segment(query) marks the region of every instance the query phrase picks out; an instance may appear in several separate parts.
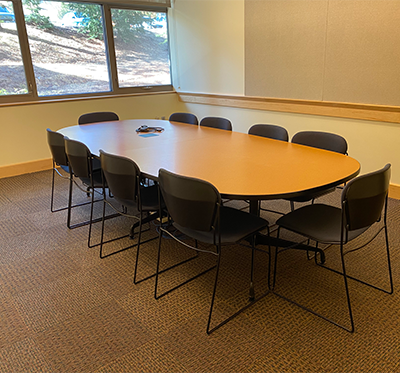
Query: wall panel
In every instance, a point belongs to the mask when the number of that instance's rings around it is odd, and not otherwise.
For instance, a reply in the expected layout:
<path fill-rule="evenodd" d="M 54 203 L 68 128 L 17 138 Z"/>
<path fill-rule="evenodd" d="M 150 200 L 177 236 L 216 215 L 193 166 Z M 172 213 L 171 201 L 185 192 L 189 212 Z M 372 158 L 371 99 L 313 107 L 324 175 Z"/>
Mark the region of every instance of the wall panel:
<path fill-rule="evenodd" d="M 395 106 L 400 106 L 400 7 L 400 0 L 245 0 L 245 94 L 249 96 L 290 99 L 313 100 L 348 103 Z"/>

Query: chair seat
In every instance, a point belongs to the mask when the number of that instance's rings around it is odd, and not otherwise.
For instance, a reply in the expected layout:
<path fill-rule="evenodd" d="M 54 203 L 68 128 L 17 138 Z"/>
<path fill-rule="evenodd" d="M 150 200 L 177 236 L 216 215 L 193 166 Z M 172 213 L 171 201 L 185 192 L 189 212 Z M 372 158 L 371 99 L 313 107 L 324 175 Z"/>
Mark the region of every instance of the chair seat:
<path fill-rule="evenodd" d="M 262 230 L 268 226 L 268 222 L 264 219 L 252 214 L 243 211 L 228 207 L 223 206 L 220 208 L 221 234 L 221 243 L 234 243 L 258 231 Z M 176 228 L 183 233 L 199 241 L 210 244 L 215 244 L 214 239 L 214 231 L 207 232 L 189 229 L 181 226 L 179 224 L 173 223 Z"/>
<path fill-rule="evenodd" d="M 140 189 L 140 194 L 142 203 L 142 207 L 143 211 L 157 211 L 159 208 L 159 202 L 158 187 L 157 185 L 154 185 L 146 187 Z"/>
<path fill-rule="evenodd" d="M 300 234 L 311 239 L 322 243 L 333 244 L 340 244 L 341 240 L 341 219 L 342 209 L 323 204 L 314 204 L 302 207 L 293 211 L 278 219 L 276 223 L 279 226 Z M 352 240 L 367 230 L 368 228 L 349 231 L 348 241 Z"/>
<path fill-rule="evenodd" d="M 153 186 L 144 187 L 140 189 L 140 193 L 142 205 L 142 211 L 158 211 L 159 207 L 158 192 L 158 185 L 151 185 Z M 136 201 L 116 198 L 122 205 L 128 209 L 129 213 L 134 214 L 138 213 L 138 207 Z"/>
<path fill-rule="evenodd" d="M 102 172 L 101 169 L 96 169 L 92 171 L 93 187 L 96 188 L 102 188 L 103 186 Z M 84 184 L 89 186 L 91 185 L 91 181 L 90 178 L 84 177 L 80 177 L 80 179 Z"/>
<path fill-rule="evenodd" d="M 101 163 L 99 158 L 93 158 L 92 161 L 92 169 L 95 170 L 100 170 L 101 168 Z"/>

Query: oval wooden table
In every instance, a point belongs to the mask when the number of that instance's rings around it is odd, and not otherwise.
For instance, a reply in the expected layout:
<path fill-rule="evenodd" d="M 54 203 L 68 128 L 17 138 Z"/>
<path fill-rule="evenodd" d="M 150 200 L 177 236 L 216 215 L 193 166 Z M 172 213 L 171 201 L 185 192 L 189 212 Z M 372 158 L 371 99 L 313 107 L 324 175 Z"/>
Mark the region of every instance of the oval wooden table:
<path fill-rule="evenodd" d="M 357 176 L 360 171 L 360 163 L 353 158 L 337 153 L 291 143 L 240 133 L 174 122 L 145 119 L 141 120 L 126 120 L 79 125 L 64 128 L 58 131 L 71 139 L 85 143 L 94 155 L 99 155 L 99 150 L 129 158 L 135 161 L 145 175 L 156 180 L 161 167 L 178 174 L 206 180 L 213 184 L 224 198 L 250 200 L 250 212 L 259 214 L 258 201 L 302 196 L 306 193 L 340 185 Z M 276 245 L 283 247 L 291 246 L 294 242 L 259 235 L 256 243 Z M 165 128 L 162 133 L 137 133 L 136 129 L 143 125 Z M 307 245 L 299 245 L 304 249 L 318 252 L 324 258 L 323 251 Z"/>
<path fill-rule="evenodd" d="M 274 140 L 246 134 L 174 122 L 155 120 L 123 120 L 114 122 L 108 122 L 71 126 L 57 131 L 70 138 L 85 143 L 93 154 L 98 155 L 100 149 L 113 154 L 127 157 L 135 161 L 146 176 L 156 179 L 160 167 L 182 175 L 194 177 L 209 181 L 216 187 L 224 198 L 235 199 L 244 199 L 254 201 L 261 200 L 297 197 L 309 192 L 339 185 L 355 177 L 360 171 L 360 163 L 349 156 L 310 147 Z M 164 131 L 160 133 L 137 133 L 136 129 L 142 125 L 163 127 Z"/>

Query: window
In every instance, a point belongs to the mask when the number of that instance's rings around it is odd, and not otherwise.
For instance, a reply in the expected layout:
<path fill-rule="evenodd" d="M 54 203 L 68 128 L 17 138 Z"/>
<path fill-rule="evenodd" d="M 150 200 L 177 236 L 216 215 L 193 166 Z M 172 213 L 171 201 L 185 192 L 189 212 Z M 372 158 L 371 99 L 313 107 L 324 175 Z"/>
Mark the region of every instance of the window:
<path fill-rule="evenodd" d="M 0 1 L 0 102 L 10 102 L 52 99 L 61 97 L 120 94 L 147 91 L 172 90 L 171 81 L 166 7 L 141 5 L 129 5 L 119 6 L 109 3 L 26 0 Z"/>
<path fill-rule="evenodd" d="M 157 84 L 171 84 L 170 78 L 169 59 L 167 32 L 167 22 L 165 13 L 158 13 L 146 14 L 149 12 L 131 10 L 111 9 L 115 45 L 117 68 L 120 87 L 143 86 L 147 86 Z M 135 32 L 136 43 L 125 39 L 126 33 L 122 25 L 118 27 L 120 21 L 130 19 L 129 26 L 131 30 L 140 30 L 143 26 L 144 32 Z"/>
<path fill-rule="evenodd" d="M 24 68 L 15 20 L 14 9 L 11 1 L 0 1 L 0 96 L 5 95 L 15 95 L 28 93 L 28 88 L 25 76 Z"/>

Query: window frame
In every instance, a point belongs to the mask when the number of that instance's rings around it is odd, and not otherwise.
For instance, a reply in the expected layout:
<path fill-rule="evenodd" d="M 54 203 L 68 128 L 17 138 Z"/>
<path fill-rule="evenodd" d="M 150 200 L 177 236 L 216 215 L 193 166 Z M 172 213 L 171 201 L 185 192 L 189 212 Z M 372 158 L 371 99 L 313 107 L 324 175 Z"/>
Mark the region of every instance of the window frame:
<path fill-rule="evenodd" d="M 149 85 L 133 87 L 119 87 L 118 82 L 118 75 L 111 14 L 111 9 L 122 9 L 165 13 L 167 21 L 167 32 L 169 61 L 171 62 L 170 39 L 167 5 L 170 1 L 166 0 L 166 4 L 156 5 L 150 3 L 145 5 L 143 1 L 130 0 L 130 6 L 126 1 L 98 0 L 68 0 L 68 2 L 75 2 L 80 3 L 84 2 L 97 4 L 101 6 L 102 10 L 104 39 L 108 67 L 109 71 L 110 91 L 46 96 L 39 96 L 37 89 L 28 36 L 26 28 L 24 12 L 23 11 L 22 0 L 11 0 L 13 4 L 16 25 L 21 52 L 22 61 L 24 68 L 27 87 L 28 92 L 26 94 L 6 95 L 0 95 L 0 105 L 5 104 L 51 101 L 59 101 L 71 99 L 80 99 L 108 97 L 138 94 L 165 92 L 173 92 L 171 63 L 169 69 L 171 84 L 161 85 Z"/>

